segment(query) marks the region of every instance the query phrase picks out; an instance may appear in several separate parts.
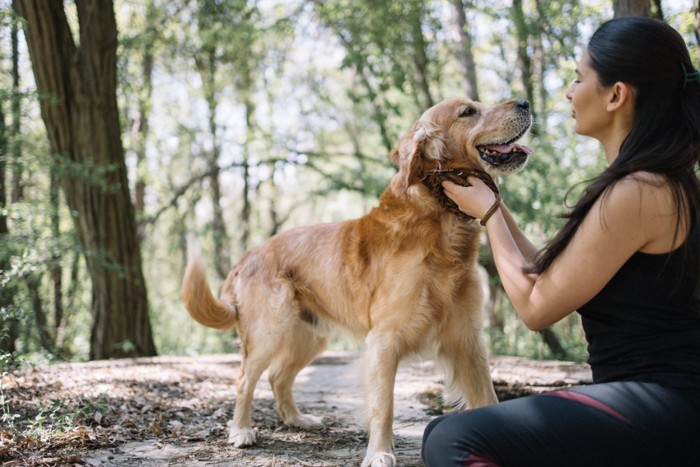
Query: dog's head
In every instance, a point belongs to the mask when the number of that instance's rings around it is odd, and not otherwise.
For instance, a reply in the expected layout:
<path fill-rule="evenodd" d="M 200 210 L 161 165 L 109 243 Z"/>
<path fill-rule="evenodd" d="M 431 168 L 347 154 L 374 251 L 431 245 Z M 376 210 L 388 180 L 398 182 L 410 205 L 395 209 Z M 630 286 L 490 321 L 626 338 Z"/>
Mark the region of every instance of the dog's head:
<path fill-rule="evenodd" d="M 437 169 L 466 168 L 482 170 L 492 177 L 510 174 L 523 168 L 532 152 L 529 148 L 514 143 L 527 132 L 532 123 L 532 115 L 529 108 L 529 102 L 525 100 L 510 101 L 492 107 L 464 98 L 450 98 L 428 109 L 414 125 L 410 132 L 403 136 L 391 154 L 393 162 L 399 166 L 400 171 L 392 182 L 393 189 L 399 193 L 404 192 L 412 185 L 417 184 L 429 172 Z"/>

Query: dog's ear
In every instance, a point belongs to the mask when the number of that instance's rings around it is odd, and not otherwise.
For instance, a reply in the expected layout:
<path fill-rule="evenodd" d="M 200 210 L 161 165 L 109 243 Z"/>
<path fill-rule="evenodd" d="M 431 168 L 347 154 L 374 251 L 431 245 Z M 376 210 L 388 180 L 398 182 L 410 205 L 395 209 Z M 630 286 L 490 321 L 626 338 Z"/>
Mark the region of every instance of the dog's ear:
<path fill-rule="evenodd" d="M 394 186 L 398 193 L 405 193 L 409 186 L 419 182 L 425 174 L 426 163 L 429 159 L 440 162 L 443 145 L 441 139 L 436 137 L 433 131 L 425 125 L 417 122 L 413 129 L 399 140 L 398 146 L 391 151 L 391 156 L 392 160 L 400 169 L 397 179 Z"/>

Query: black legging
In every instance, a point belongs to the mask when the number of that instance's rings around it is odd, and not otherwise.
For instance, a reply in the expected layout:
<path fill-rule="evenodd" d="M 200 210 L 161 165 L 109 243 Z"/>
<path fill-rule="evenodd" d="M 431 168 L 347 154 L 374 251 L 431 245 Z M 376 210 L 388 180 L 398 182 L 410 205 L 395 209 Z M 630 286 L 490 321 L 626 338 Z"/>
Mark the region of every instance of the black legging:
<path fill-rule="evenodd" d="M 511 400 L 490 406 L 443 416 L 434 420 L 427 426 L 423 438 L 422 458 L 426 467 L 457 466 L 502 467 L 543 466 L 569 467 L 576 466 L 602 467 L 643 466 L 665 467 L 700 466 L 700 416 L 694 406 L 677 392 L 653 383 L 615 382 L 581 387 L 570 390 L 553 392 Z"/>

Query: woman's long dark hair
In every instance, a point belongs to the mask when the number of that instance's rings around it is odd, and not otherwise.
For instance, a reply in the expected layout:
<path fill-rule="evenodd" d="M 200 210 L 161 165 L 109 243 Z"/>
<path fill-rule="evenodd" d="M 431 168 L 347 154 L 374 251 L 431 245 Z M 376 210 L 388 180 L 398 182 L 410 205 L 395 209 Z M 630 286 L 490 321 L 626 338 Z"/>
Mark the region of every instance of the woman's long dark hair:
<path fill-rule="evenodd" d="M 525 272 L 540 273 L 547 269 L 569 243 L 593 204 L 621 179 L 641 170 L 664 176 L 671 187 L 678 214 L 676 228 L 678 234 L 684 212 L 689 212 L 696 225 L 700 220 L 700 187 L 697 171 L 700 154 L 700 82 L 691 80 L 694 69 L 684 40 L 673 28 L 661 21 L 645 17 L 620 17 L 604 23 L 593 35 L 588 45 L 591 67 L 597 74 L 601 86 L 608 87 L 617 82 L 626 82 L 635 89 L 635 123 L 630 133 L 621 146 L 617 157 L 606 170 L 592 180 L 577 203 L 565 217 L 567 221 L 561 230 L 539 254 L 534 263 Z M 694 271 L 698 271 L 698 234 L 689 235 L 682 252 L 693 264 L 688 264 Z"/>

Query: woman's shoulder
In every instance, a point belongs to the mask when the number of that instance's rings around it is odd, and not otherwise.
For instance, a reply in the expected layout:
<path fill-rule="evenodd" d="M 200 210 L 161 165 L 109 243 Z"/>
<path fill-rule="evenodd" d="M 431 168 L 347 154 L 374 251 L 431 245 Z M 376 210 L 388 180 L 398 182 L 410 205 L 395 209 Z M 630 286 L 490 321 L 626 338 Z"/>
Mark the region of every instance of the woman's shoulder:
<path fill-rule="evenodd" d="M 627 175 L 611 186 L 607 195 L 612 198 L 629 205 L 638 205 L 643 208 L 664 208 L 673 205 L 672 185 L 666 176 L 661 174 L 644 171 L 638 171 Z"/>
<path fill-rule="evenodd" d="M 640 185 L 661 188 L 668 188 L 669 181 L 666 175 L 647 171 L 637 171 L 629 174 L 620 179 L 619 183 L 626 185 Z"/>
<path fill-rule="evenodd" d="M 663 253 L 674 249 L 683 242 L 687 231 L 686 221 L 679 224 L 679 206 L 674 196 L 672 184 L 666 176 L 656 173 L 639 171 L 628 175 L 611 187 L 608 197 L 609 206 L 601 208 L 607 219 L 615 219 L 626 224 L 628 228 L 645 232 L 645 241 L 639 251 L 650 253 Z"/>

